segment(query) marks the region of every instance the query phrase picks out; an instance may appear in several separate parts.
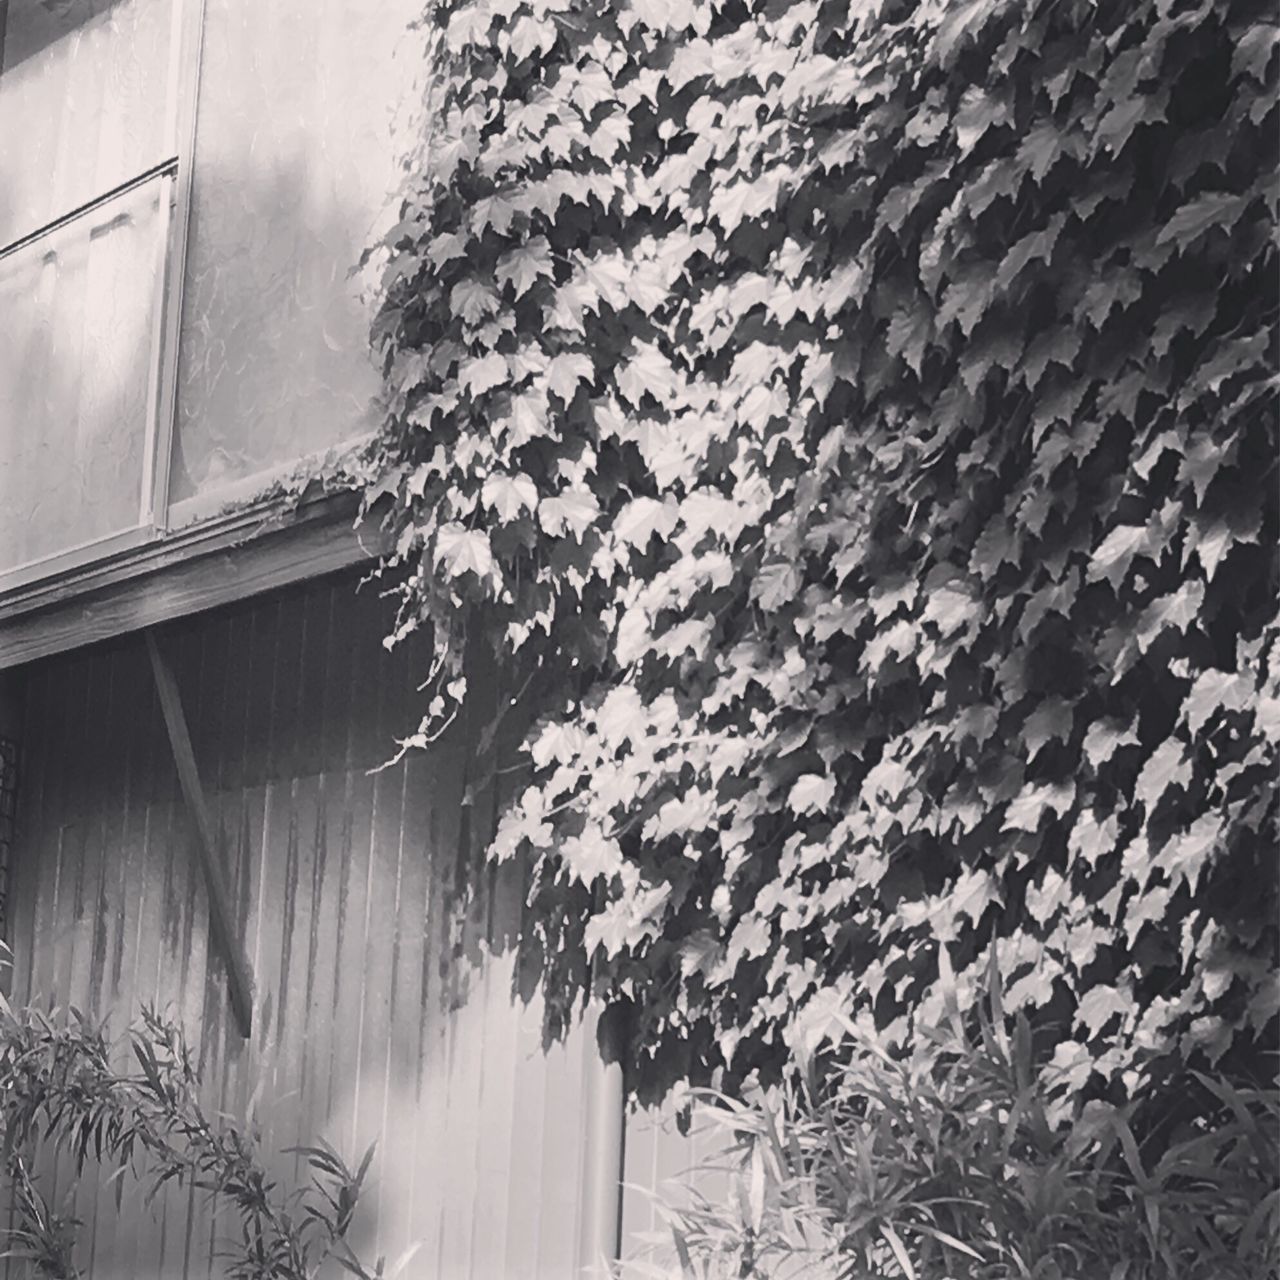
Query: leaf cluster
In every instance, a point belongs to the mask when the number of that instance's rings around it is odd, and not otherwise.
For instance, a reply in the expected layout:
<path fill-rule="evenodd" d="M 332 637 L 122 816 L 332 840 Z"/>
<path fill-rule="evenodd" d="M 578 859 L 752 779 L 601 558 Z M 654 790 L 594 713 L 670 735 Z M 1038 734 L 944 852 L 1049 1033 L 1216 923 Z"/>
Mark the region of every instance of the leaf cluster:
<path fill-rule="evenodd" d="M 374 1151 L 370 1148 L 355 1171 L 327 1144 L 297 1148 L 309 1172 L 305 1184 L 291 1190 L 282 1187 L 262 1162 L 254 1133 L 226 1115 L 211 1119 L 201 1100 L 198 1075 L 181 1027 L 147 1007 L 127 1042 L 136 1070 L 120 1072 L 114 1045 L 100 1027 L 73 1008 L 65 1018 L 31 1008 L 11 1009 L 6 1003 L 0 1011 L 0 1123 L 19 1225 L 9 1232 L 9 1253 L 31 1259 L 38 1273 L 59 1280 L 75 1280 L 81 1273 L 74 1259 L 78 1222 L 70 1212 L 53 1210 L 30 1174 L 41 1152 L 61 1151 L 72 1157 L 75 1179 L 109 1166 L 119 1210 L 127 1179 L 140 1182 L 147 1205 L 168 1186 L 192 1187 L 217 1200 L 221 1222 L 230 1213 L 239 1231 L 220 1248 L 226 1275 L 233 1280 L 311 1280 L 331 1258 L 362 1280 L 382 1276 L 382 1263 L 369 1272 L 345 1242 Z"/>
<path fill-rule="evenodd" d="M 388 403 L 367 498 L 387 510 L 405 630 L 429 621 L 441 643 L 440 682 L 466 668 L 467 638 L 496 652 L 538 714 L 493 854 L 533 864 L 525 959 L 544 977 L 552 1032 L 593 986 L 628 1017 L 638 1090 L 781 1069 L 796 1019 L 832 1003 L 903 1044 L 939 1016 L 950 973 L 963 1000 L 978 991 L 992 941 L 1011 1008 L 1026 1011 L 1063 1097 L 1122 1102 L 1192 1066 L 1247 1069 L 1276 1037 L 1277 878 L 1274 855 L 1280 643 L 1276 614 L 1275 174 L 1277 52 L 1274 16 L 1257 1 L 887 0 L 442 0 L 425 15 L 429 83 L 399 224 L 389 237 L 375 342 Z M 457 708 L 442 689 L 414 741 L 426 743 Z"/>
<path fill-rule="evenodd" d="M 997 1000 L 973 1023 L 950 1010 L 941 1027 L 928 1029 L 941 1052 L 926 1063 L 895 1056 L 852 1028 L 817 1054 L 799 1053 L 784 1085 L 742 1101 L 714 1091 L 697 1091 L 693 1113 L 716 1154 L 702 1159 L 688 1190 L 664 1189 L 657 1204 L 669 1226 L 668 1241 L 622 1275 L 674 1274 L 664 1254 L 690 1278 L 814 1276 L 834 1280 L 965 1275 L 975 1280 L 1062 1280 L 1083 1275 L 1125 1280 L 1249 1279 L 1276 1271 L 1280 1206 L 1267 1190 L 1280 1157 L 1280 1093 L 1193 1071 L 1178 1083 L 1201 1102 L 1196 1122 L 1170 1122 L 1158 1106 L 1095 1102 L 1065 1126 L 1051 1123 L 1054 1101 L 1033 1058 L 1028 1019 L 1003 1015 Z"/>

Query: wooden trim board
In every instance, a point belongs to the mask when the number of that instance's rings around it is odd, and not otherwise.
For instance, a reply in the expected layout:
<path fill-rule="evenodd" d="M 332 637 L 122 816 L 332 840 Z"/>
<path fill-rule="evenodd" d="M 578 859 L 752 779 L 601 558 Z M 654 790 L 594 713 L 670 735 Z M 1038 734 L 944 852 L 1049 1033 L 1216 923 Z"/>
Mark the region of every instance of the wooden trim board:
<path fill-rule="evenodd" d="M 243 511 L 185 530 L 81 571 L 0 596 L 0 670 L 160 624 L 370 560 L 383 553 L 386 544 L 373 517 L 359 532 L 352 527 L 358 505 L 358 495 L 346 493 L 317 499 L 286 513 L 276 506 Z"/>
<path fill-rule="evenodd" d="M 204 796 L 181 698 L 173 672 L 159 646 L 155 631 L 147 629 L 144 637 L 183 796 L 194 827 L 196 852 L 206 886 L 212 937 L 226 968 L 230 1004 L 241 1036 L 246 1040 L 250 1037 L 252 1022 L 252 974 L 242 940 L 238 935 L 223 872 L 223 867 L 213 822 Z"/>

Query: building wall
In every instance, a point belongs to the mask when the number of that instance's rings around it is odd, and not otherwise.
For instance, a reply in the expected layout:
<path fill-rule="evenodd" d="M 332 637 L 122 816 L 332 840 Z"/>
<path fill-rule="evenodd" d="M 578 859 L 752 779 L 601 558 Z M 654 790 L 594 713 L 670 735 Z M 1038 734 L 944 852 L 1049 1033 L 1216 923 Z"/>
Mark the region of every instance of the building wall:
<path fill-rule="evenodd" d="M 422 36 L 409 28 L 422 12 L 421 0 L 205 0 L 178 374 L 177 417 L 170 489 L 173 521 L 180 524 L 263 487 L 275 470 L 372 432 L 380 381 L 369 351 L 370 311 L 360 294 L 373 280 L 351 275 L 361 255 L 396 218 L 394 199 L 406 150 L 416 79 L 426 62 Z"/>
<path fill-rule="evenodd" d="M 370 353 L 368 292 L 378 273 L 355 271 L 362 256 L 398 218 L 397 192 L 425 63 L 420 0 L 5 0 L 0 6 L 0 452 L 0 586 L 88 560 L 250 500 L 303 463 L 342 453 L 376 426 L 380 379 Z"/>
<path fill-rule="evenodd" d="M 508 941 L 522 911 L 521 885 L 484 864 L 490 797 L 464 807 L 482 708 L 430 749 L 373 773 L 416 722 L 428 653 L 420 640 L 388 653 L 380 643 L 389 621 L 385 604 L 343 577 L 191 620 L 165 633 L 204 783 L 226 853 L 229 884 L 255 978 L 253 1033 L 246 1044 L 231 1025 L 221 962 L 208 946 L 206 898 L 142 640 L 135 636 L 35 664 L 20 673 L 22 764 L 9 906 L 14 998 L 108 1017 L 118 1034 L 146 1000 L 178 1014 L 194 1040 L 212 1108 L 257 1116 L 268 1152 L 324 1136 L 352 1161 L 376 1138 L 375 1177 L 358 1219 L 356 1242 L 393 1261 L 418 1244 L 402 1275 L 467 1280 L 578 1275 L 591 1095 L 600 1079 L 593 1043 L 581 1033 L 545 1054 L 540 1047 L 540 1011 L 513 1001 Z M 208 1213 L 184 1191 L 169 1191 L 150 1213 L 127 1187 L 122 1213 L 91 1171 L 76 1194 L 86 1262 L 95 1280 L 216 1276 Z M 46 1172 L 54 1198 L 70 1184 L 66 1160 Z M 275 1165 L 287 1178 L 295 1158 L 282 1155 Z"/>

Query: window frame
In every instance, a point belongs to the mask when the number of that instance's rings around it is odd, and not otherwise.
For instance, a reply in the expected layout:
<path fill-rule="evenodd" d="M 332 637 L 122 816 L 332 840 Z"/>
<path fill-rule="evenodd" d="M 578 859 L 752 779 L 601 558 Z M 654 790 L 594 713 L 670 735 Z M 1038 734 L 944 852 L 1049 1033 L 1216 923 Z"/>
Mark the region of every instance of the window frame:
<path fill-rule="evenodd" d="M 151 0 L 169 5 L 172 23 L 166 86 L 164 155 L 158 162 L 0 247 L 0 260 L 22 251 L 75 222 L 152 183 L 159 184 L 160 225 L 157 230 L 156 252 L 160 259 L 152 302 L 153 321 L 147 371 L 147 394 L 139 507 L 136 525 L 0 571 L 0 596 L 16 589 L 151 543 L 167 531 L 169 520 L 169 479 L 175 427 L 178 353 L 191 192 L 205 6 L 205 0 Z M 0 18 L 8 17 L 8 0 L 0 0 Z"/>

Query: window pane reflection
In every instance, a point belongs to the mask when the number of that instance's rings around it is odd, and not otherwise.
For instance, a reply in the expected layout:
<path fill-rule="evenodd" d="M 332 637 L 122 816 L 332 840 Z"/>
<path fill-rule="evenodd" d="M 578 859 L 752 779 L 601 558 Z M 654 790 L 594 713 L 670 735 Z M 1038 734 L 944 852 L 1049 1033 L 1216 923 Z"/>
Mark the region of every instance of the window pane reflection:
<path fill-rule="evenodd" d="M 171 0 L 9 0 L 0 51 L 0 247 L 13 241 L 168 158 L 171 142 L 167 137 L 169 60 L 173 6 Z"/>
<path fill-rule="evenodd" d="M 158 178 L 0 261 L 0 572 L 138 525 L 142 494 L 156 281 L 162 258 L 161 199 L 167 199 L 169 182 Z"/>

